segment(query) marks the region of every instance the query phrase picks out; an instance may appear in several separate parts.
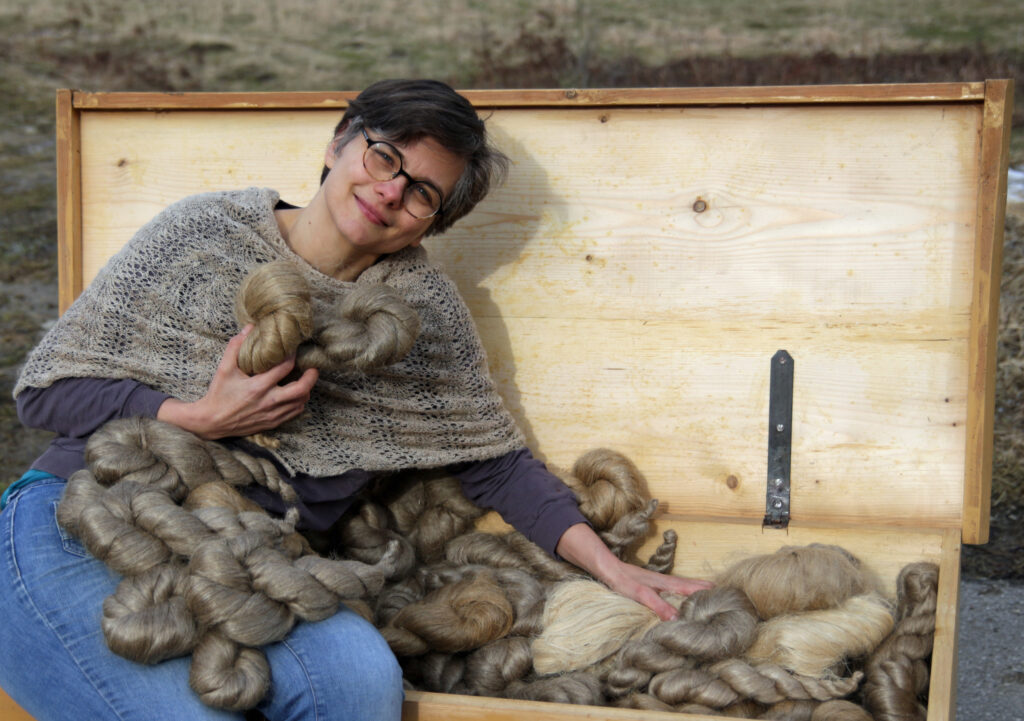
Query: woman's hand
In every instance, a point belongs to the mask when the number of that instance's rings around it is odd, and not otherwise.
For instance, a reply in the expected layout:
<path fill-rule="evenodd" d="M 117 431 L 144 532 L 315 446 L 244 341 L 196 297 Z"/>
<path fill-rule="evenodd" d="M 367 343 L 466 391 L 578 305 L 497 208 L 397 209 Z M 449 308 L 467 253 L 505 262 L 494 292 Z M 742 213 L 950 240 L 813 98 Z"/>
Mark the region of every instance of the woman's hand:
<path fill-rule="evenodd" d="M 295 381 L 282 385 L 278 385 L 294 368 L 294 358 L 288 359 L 264 373 L 248 376 L 238 368 L 238 354 L 244 339 L 253 327 L 248 325 L 229 341 L 205 396 L 199 400 L 189 403 L 172 398 L 165 401 L 159 408 L 157 419 L 175 424 L 203 438 L 211 440 L 229 436 L 245 436 L 272 429 L 293 418 L 301 413 L 318 378 L 317 369 L 308 369 Z"/>
<path fill-rule="evenodd" d="M 677 577 L 658 573 L 620 560 L 613 554 L 588 525 L 580 523 L 572 526 L 564 533 L 555 550 L 561 557 L 582 568 L 617 592 L 648 607 L 664 621 L 675 619 L 679 612 L 659 595 L 662 591 L 686 596 L 696 591 L 712 587 L 712 583 L 702 580 Z"/>

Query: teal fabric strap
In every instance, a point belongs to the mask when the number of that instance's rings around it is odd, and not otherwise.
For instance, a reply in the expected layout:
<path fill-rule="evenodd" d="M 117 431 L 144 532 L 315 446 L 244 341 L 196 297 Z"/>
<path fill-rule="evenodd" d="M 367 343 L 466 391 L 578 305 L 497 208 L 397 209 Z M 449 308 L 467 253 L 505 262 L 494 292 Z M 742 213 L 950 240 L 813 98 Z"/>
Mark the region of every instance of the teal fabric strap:
<path fill-rule="evenodd" d="M 4 509 L 14 492 L 31 484 L 42 479 L 54 477 L 51 473 L 34 469 L 28 469 L 23 476 L 9 486 L 0 497 L 0 512 Z"/>

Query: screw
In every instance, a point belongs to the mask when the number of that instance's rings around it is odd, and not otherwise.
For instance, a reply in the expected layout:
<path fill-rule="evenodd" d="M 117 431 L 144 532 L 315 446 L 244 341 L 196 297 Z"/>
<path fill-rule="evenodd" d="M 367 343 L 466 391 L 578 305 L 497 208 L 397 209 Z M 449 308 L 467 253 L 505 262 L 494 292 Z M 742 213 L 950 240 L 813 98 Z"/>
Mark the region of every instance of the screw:
<path fill-rule="evenodd" d="M 777 499 L 773 503 L 773 507 L 777 509 L 781 509 L 783 507 L 783 503 L 782 501 Z"/>
<path fill-rule="evenodd" d="M 780 424 L 777 424 L 776 429 L 778 432 L 782 432 L 784 429 L 784 424 Z"/>
<path fill-rule="evenodd" d="M 775 478 L 774 480 L 774 484 L 777 488 L 782 486 L 784 482 L 782 478 Z"/>

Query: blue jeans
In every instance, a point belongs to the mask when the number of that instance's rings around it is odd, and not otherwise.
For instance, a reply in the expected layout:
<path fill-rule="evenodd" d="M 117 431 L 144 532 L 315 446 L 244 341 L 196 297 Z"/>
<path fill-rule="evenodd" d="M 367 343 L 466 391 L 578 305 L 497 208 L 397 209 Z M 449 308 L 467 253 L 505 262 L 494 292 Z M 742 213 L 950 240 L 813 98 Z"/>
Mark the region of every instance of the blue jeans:
<path fill-rule="evenodd" d="M 100 626 L 103 599 L 114 592 L 120 578 L 56 525 L 55 511 L 64 487 L 63 479 L 50 477 L 16 490 L 0 515 L 0 686 L 38 721 L 74 718 L 124 721 L 160 718 L 239 721 L 244 716 L 206 707 L 188 685 L 190 657 L 181 657 L 150 666 L 137 664 L 112 653 L 106 646 Z M 271 689 L 258 708 L 269 720 L 399 720 L 403 696 L 401 670 L 386 643 L 374 627 L 346 607 L 336 614 L 318 623 L 298 623 L 285 640 L 263 648 L 271 666 Z"/>

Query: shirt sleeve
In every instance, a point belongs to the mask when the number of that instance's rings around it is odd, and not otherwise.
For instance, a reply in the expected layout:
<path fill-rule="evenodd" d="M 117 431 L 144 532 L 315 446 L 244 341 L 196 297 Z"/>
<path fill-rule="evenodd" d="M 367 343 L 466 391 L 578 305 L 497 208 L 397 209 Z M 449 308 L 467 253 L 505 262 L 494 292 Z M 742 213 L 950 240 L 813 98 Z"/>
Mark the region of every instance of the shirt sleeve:
<path fill-rule="evenodd" d="M 494 459 L 451 466 L 450 471 L 460 480 L 464 494 L 478 506 L 497 510 L 505 521 L 556 558 L 555 549 L 563 533 L 572 525 L 588 522 L 579 510 L 577 499 L 570 489 L 524 447 Z"/>
<path fill-rule="evenodd" d="M 132 379 L 80 378 L 64 378 L 45 388 L 27 387 L 15 398 L 19 419 L 28 427 L 49 430 L 68 438 L 84 438 L 108 421 L 120 418 L 140 416 L 155 417 L 162 403 L 171 396 Z"/>

